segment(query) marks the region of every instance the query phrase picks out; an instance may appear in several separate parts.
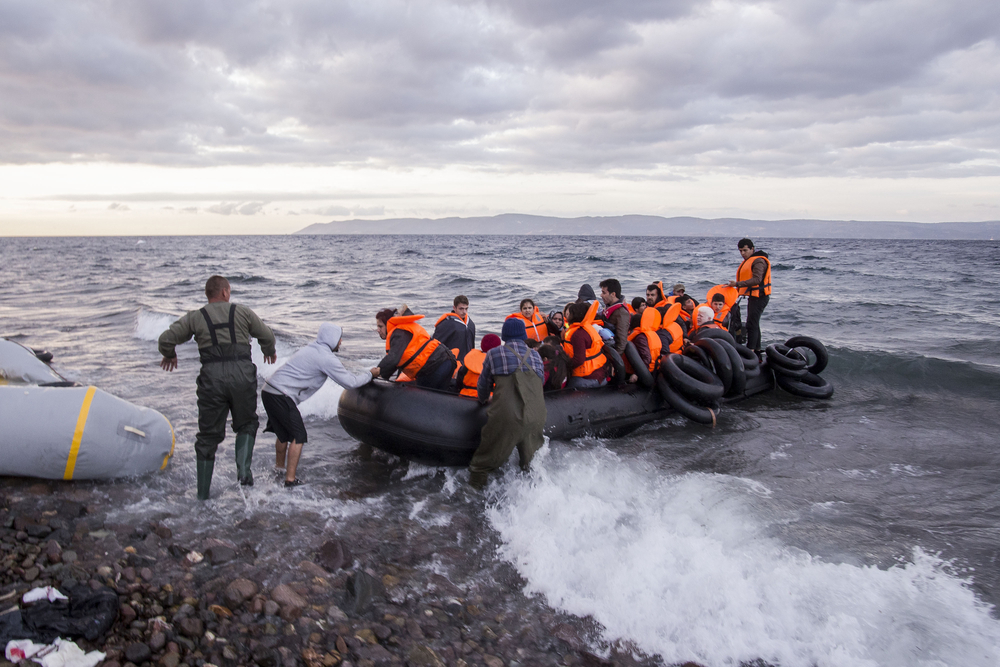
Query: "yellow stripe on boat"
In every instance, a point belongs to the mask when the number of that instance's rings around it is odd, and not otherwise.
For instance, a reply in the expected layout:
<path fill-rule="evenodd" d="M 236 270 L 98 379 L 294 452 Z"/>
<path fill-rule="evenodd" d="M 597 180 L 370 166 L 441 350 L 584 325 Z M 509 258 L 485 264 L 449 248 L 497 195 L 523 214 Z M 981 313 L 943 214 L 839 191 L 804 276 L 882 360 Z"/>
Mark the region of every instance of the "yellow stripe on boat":
<path fill-rule="evenodd" d="M 89 386 L 85 395 L 78 417 L 70 450 L 63 478 L 65 480 L 72 480 L 80 447 L 89 412 L 96 389 L 94 386 Z"/>
<path fill-rule="evenodd" d="M 171 447 L 169 452 L 164 458 L 160 470 L 165 470 L 169 460 L 172 456 L 175 448 L 176 438 L 172 425 L 169 420 L 164 417 L 164 421 L 165 420 L 170 430 L 171 436 Z"/>

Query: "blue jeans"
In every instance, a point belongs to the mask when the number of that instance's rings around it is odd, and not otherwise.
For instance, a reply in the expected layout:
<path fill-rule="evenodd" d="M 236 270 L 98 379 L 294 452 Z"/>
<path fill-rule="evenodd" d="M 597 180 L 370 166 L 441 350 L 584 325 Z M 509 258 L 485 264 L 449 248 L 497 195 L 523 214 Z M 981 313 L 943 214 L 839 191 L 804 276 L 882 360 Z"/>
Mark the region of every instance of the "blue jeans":
<path fill-rule="evenodd" d="M 602 380 L 590 379 L 575 376 L 571 376 L 567 382 L 566 388 L 571 389 L 580 389 L 595 388 L 603 386 L 607 384 L 607 379 Z"/>

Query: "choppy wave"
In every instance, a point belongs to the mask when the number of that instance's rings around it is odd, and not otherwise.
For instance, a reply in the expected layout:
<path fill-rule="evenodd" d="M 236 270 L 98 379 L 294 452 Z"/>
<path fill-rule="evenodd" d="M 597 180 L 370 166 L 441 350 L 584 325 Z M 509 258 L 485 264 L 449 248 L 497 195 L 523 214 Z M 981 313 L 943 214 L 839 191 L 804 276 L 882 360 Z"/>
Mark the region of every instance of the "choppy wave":
<path fill-rule="evenodd" d="M 161 333 L 169 327 L 173 322 L 177 320 L 177 316 L 143 309 L 139 309 L 136 316 L 136 322 L 133 334 L 135 338 L 147 341 L 157 341 Z"/>
<path fill-rule="evenodd" d="M 699 474 L 666 477 L 637 461 L 622 460 L 605 450 L 542 451 L 529 478 L 511 478 L 487 514 L 503 541 L 499 554 L 511 562 L 526 581 L 526 593 L 543 595 L 550 604 L 575 615 L 591 616 L 602 625 L 604 641 L 627 640 L 671 664 L 692 660 L 713 667 L 760 659 L 787 667 L 906 667 L 939 665 L 988 666 L 1000 664 L 1000 622 L 990 617 L 990 607 L 976 599 L 968 581 L 948 572 L 947 563 L 916 549 L 911 562 L 886 569 L 828 562 L 786 546 L 768 535 L 765 502 L 731 477 Z"/>

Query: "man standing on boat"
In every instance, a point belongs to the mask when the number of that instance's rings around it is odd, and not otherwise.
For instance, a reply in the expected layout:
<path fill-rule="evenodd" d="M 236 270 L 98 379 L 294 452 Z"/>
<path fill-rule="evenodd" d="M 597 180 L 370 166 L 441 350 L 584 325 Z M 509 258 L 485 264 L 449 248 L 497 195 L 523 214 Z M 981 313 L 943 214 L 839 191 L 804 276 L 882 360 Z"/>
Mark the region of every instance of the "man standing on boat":
<path fill-rule="evenodd" d="M 253 486 L 251 467 L 253 448 L 258 427 L 256 367 L 251 360 L 250 338 L 257 338 L 266 363 L 276 362 L 275 338 L 272 332 L 249 307 L 230 303 L 230 284 L 226 278 L 216 275 L 209 278 L 204 289 L 209 303 L 201 309 L 190 311 L 174 323 L 159 337 L 158 348 L 163 357 L 160 364 L 165 371 L 172 371 L 177 368 L 176 346 L 194 338 L 198 346 L 202 368 L 197 380 L 198 430 L 195 444 L 197 472 L 197 495 L 200 500 L 208 500 L 217 447 L 224 440 L 227 415 L 232 414 L 232 428 L 236 434 L 235 453 L 239 483 L 244 486 Z"/>
<path fill-rule="evenodd" d="M 475 349 L 476 327 L 469 314 L 469 299 L 462 294 L 453 299 L 453 310 L 442 315 L 437 320 L 432 338 L 440 341 L 448 348 L 452 350 L 458 350 L 457 358 L 460 363 L 469 351 Z"/>
<path fill-rule="evenodd" d="M 478 490 L 486 486 L 488 473 L 502 466 L 516 446 L 519 453 L 520 468 L 526 471 L 534 454 L 544 442 L 543 433 L 546 417 L 543 389 L 544 369 L 542 360 L 536 350 L 528 348 L 526 331 L 522 319 L 508 318 L 504 324 L 500 335 L 505 345 L 488 350 L 477 386 L 478 400 L 483 404 L 490 403 L 487 412 L 488 420 L 481 432 L 481 441 L 470 464 L 470 484 Z"/>
<path fill-rule="evenodd" d="M 761 341 L 760 318 L 769 301 L 771 290 L 771 265 L 767 253 L 755 250 L 753 242 L 748 238 L 743 238 L 738 243 L 738 248 L 743 260 L 737 271 L 737 280 L 728 282 L 728 286 L 739 288 L 739 294 L 748 296 L 746 329 L 747 335 L 747 346 L 761 357 Z"/>

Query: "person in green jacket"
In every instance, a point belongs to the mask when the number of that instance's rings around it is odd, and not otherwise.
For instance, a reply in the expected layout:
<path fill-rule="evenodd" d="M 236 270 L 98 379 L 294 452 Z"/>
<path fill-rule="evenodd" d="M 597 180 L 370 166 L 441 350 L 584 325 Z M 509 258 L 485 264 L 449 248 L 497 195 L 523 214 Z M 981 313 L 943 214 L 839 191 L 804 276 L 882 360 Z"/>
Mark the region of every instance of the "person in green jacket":
<path fill-rule="evenodd" d="M 257 370 L 251 359 L 250 338 L 257 339 L 266 362 L 271 364 L 276 362 L 275 338 L 272 332 L 249 307 L 229 303 L 231 294 L 230 283 L 224 277 L 216 275 L 209 278 L 204 289 L 209 303 L 202 308 L 188 312 L 160 335 L 157 345 L 162 357 L 160 367 L 171 372 L 178 367 L 175 346 L 194 338 L 198 346 L 202 368 L 197 380 L 198 430 L 195 444 L 197 472 L 197 497 L 202 500 L 208 500 L 217 447 L 224 440 L 227 415 L 232 414 L 232 430 L 236 433 L 235 452 L 238 481 L 243 486 L 253 486 L 251 467 L 253 448 L 259 424 L 257 413 Z"/>

